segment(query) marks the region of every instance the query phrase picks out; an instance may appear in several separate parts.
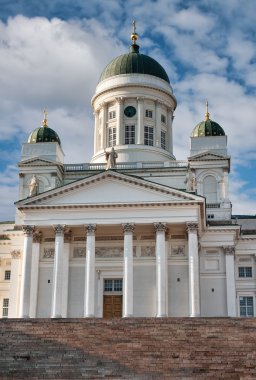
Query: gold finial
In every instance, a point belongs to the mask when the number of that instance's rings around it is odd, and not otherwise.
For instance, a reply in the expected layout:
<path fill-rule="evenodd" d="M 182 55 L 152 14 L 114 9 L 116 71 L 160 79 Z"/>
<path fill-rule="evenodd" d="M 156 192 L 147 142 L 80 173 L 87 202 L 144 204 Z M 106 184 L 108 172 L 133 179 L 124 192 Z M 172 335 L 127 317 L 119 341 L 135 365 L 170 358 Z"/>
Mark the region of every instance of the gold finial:
<path fill-rule="evenodd" d="M 205 117 L 205 121 L 209 120 L 209 117 L 210 115 L 208 111 L 208 101 L 206 101 L 206 110 Z"/>
<path fill-rule="evenodd" d="M 138 38 L 138 34 L 136 32 L 136 21 L 134 18 L 133 23 L 133 33 L 131 34 L 131 38 L 133 42 L 133 44 L 136 44 L 136 42 Z"/>
<path fill-rule="evenodd" d="M 46 119 L 47 114 L 47 110 L 45 107 L 44 111 L 44 115 L 43 124 L 44 127 L 47 127 L 47 117 Z"/>

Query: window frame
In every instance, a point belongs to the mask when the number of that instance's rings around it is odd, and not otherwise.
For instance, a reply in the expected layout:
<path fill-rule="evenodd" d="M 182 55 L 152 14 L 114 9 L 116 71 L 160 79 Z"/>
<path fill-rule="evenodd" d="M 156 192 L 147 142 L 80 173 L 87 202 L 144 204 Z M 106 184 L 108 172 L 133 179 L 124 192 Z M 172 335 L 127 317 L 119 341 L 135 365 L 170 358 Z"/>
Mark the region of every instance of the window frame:
<path fill-rule="evenodd" d="M 109 110 L 108 116 L 109 120 L 117 119 L 116 118 L 116 110 Z"/>
<path fill-rule="evenodd" d="M 166 132 L 167 131 L 161 130 L 161 148 L 165 150 L 166 150 L 166 144 L 167 146 L 166 141 Z"/>
<path fill-rule="evenodd" d="M 119 293 L 123 292 L 123 279 L 121 278 L 104 278 L 103 286 L 104 292 L 105 293 L 115 293 L 119 292 Z M 108 284 L 107 286 L 105 285 Z"/>
<path fill-rule="evenodd" d="M 125 125 L 124 137 L 125 139 L 125 145 L 134 144 L 135 144 L 136 131 L 135 126 L 134 124 L 130 125 Z"/>
<path fill-rule="evenodd" d="M 254 309 L 254 296 L 252 295 L 239 295 L 238 304 L 239 302 L 239 316 L 241 317 L 250 318 L 254 317 L 255 314 Z M 241 305 L 241 301 L 245 301 L 245 305 Z M 249 299 L 253 303 L 249 304 L 248 303 Z M 248 312 L 248 308 L 251 312 L 251 313 Z M 243 311 L 243 312 L 240 311 L 244 310 Z"/>
<path fill-rule="evenodd" d="M 161 123 L 162 123 L 166 125 L 166 119 L 167 121 L 166 115 L 162 114 L 161 115 Z"/>
<path fill-rule="evenodd" d="M 2 316 L 3 318 L 7 318 L 9 313 L 9 298 L 3 298 L 2 309 Z"/>
<path fill-rule="evenodd" d="M 154 146 L 154 127 L 152 126 L 144 126 L 144 145 L 149 146 Z"/>
<path fill-rule="evenodd" d="M 252 278 L 253 276 L 252 266 L 239 266 L 238 269 L 238 275 L 239 279 L 242 278 L 242 279 L 245 278 Z"/>
<path fill-rule="evenodd" d="M 107 135 L 108 139 L 108 147 L 112 147 L 116 146 L 116 141 L 117 143 L 116 139 L 117 137 L 116 130 L 116 126 L 111 126 L 113 127 L 108 127 L 108 137 Z"/>
<path fill-rule="evenodd" d="M 7 281 L 9 281 L 11 278 L 11 270 L 5 270 L 4 276 L 4 280 Z"/>
<path fill-rule="evenodd" d="M 151 109 L 145 109 L 145 117 L 148 118 L 153 119 L 153 110 Z"/>

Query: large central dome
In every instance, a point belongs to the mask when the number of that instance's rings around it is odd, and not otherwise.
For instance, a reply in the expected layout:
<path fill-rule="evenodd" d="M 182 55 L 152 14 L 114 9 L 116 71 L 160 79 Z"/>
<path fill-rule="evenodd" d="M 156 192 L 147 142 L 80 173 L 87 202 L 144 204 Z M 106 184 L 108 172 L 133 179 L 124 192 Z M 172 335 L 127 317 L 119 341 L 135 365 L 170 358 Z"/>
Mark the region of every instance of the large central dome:
<path fill-rule="evenodd" d="M 139 53 L 139 47 L 136 43 L 130 46 L 130 52 L 126 54 L 121 55 L 112 60 L 105 68 L 101 74 L 99 82 L 103 81 L 103 80 L 114 76 L 126 74 L 145 74 L 154 76 L 164 80 L 169 83 L 170 83 L 167 73 L 164 69 L 157 61 L 150 57 L 146 55 Z"/>

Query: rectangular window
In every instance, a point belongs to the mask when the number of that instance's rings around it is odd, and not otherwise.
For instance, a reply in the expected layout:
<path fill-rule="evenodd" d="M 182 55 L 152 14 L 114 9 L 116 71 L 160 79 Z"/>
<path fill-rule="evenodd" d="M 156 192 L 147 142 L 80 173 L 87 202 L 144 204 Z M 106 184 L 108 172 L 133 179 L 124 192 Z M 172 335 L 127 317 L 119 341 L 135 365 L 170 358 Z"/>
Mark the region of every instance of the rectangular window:
<path fill-rule="evenodd" d="M 116 127 L 109 127 L 108 130 L 108 147 L 112 147 L 116 145 Z"/>
<path fill-rule="evenodd" d="M 104 282 L 104 291 L 107 292 L 119 292 L 123 290 L 123 280 L 121 279 L 105 279 Z"/>
<path fill-rule="evenodd" d="M 4 317 L 8 317 L 9 300 L 8 298 L 4 298 L 3 301 L 3 307 L 2 316 Z"/>
<path fill-rule="evenodd" d="M 114 110 L 112 111 L 110 111 L 109 114 L 109 119 L 115 119 L 116 117 L 116 111 Z"/>
<path fill-rule="evenodd" d="M 161 147 L 162 149 L 166 149 L 166 133 L 165 131 L 161 131 Z"/>
<path fill-rule="evenodd" d="M 154 131 L 153 127 L 145 126 L 144 129 L 144 144 L 146 145 L 153 146 L 154 138 Z"/>
<path fill-rule="evenodd" d="M 11 271 L 10 270 L 6 270 L 5 272 L 5 276 L 4 279 L 6 280 L 10 280 L 11 276 Z"/>
<path fill-rule="evenodd" d="M 253 297 L 249 296 L 250 297 L 246 296 L 247 297 L 239 297 L 240 311 L 240 316 L 243 317 L 252 317 L 254 316 L 254 312 Z"/>
<path fill-rule="evenodd" d="M 145 112 L 145 116 L 149 118 L 153 118 L 153 111 L 151 110 L 146 109 Z"/>
<path fill-rule="evenodd" d="M 162 114 L 161 115 L 161 122 L 165 124 L 166 124 L 166 116 Z"/>
<path fill-rule="evenodd" d="M 252 276 L 252 267 L 239 267 L 238 269 L 239 277 L 242 278 L 248 277 L 251 278 Z"/>
<path fill-rule="evenodd" d="M 125 144 L 135 144 L 135 126 L 133 125 L 129 125 L 131 126 L 125 126 Z"/>

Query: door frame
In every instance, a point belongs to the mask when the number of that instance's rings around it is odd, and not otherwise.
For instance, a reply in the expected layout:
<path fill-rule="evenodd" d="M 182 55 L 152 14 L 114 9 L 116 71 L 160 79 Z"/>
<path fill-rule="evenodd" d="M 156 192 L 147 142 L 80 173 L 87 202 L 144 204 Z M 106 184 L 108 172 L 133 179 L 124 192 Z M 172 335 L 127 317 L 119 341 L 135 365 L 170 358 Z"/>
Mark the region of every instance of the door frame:
<path fill-rule="evenodd" d="M 97 281 L 97 299 L 96 316 L 100 318 L 103 318 L 103 306 L 104 286 L 104 280 L 107 279 L 123 279 L 123 270 L 118 268 L 117 270 L 113 270 L 113 269 L 109 270 L 97 268 L 96 271 L 97 277 L 96 275 Z M 123 304 L 122 306 L 122 317 L 123 315 Z M 115 295 L 114 291 L 112 295 Z M 122 291 L 122 295 L 123 297 L 123 293 Z M 117 295 L 121 295 L 120 293 Z"/>

